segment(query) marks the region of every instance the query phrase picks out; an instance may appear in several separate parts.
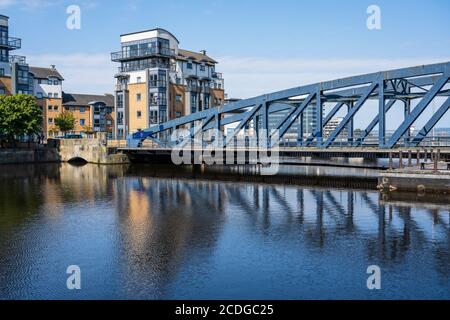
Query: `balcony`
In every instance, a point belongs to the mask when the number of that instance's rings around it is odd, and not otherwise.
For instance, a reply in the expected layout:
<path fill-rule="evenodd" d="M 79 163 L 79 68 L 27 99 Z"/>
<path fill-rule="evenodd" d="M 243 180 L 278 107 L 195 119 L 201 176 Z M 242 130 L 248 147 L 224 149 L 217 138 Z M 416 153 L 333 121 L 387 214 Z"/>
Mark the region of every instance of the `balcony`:
<path fill-rule="evenodd" d="M 212 74 L 212 78 L 217 79 L 222 79 L 222 73 L 214 72 Z"/>
<path fill-rule="evenodd" d="M 6 47 L 11 50 L 21 49 L 21 39 L 17 38 L 10 37 L 8 38 L 0 38 L 0 46 L 2 47 Z"/>
<path fill-rule="evenodd" d="M 152 47 L 150 48 L 138 49 L 136 50 L 122 51 L 111 53 L 111 60 L 115 62 L 119 62 L 123 61 L 136 59 L 154 56 L 160 56 L 171 57 L 175 55 L 175 50 L 167 48 L 162 48 Z"/>
<path fill-rule="evenodd" d="M 148 69 L 156 68 L 165 69 L 169 69 L 170 67 L 170 71 L 174 71 L 171 66 L 167 65 L 154 63 L 149 63 L 151 64 L 145 64 L 126 66 L 122 66 L 118 68 L 119 73 L 123 73 L 136 71 L 140 71 Z"/>
<path fill-rule="evenodd" d="M 162 80 L 150 80 L 149 83 L 149 87 L 152 88 L 166 88 L 167 86 L 167 85 L 166 81 Z"/>
<path fill-rule="evenodd" d="M 26 57 L 24 56 L 12 55 L 10 56 L 9 57 L 9 62 L 12 63 L 16 63 L 24 65 L 28 64 L 26 62 Z"/>

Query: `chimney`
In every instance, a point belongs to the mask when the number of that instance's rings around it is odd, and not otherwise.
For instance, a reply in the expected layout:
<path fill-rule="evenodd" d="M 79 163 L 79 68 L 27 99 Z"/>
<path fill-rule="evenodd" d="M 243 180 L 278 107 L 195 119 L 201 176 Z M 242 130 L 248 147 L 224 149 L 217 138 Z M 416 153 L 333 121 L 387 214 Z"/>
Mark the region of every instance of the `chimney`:
<path fill-rule="evenodd" d="M 56 67 L 55 65 L 51 65 L 51 69 L 54 69 L 55 71 Z"/>
<path fill-rule="evenodd" d="M 204 55 L 206 55 L 207 51 L 205 50 L 200 50 L 200 52 Z"/>

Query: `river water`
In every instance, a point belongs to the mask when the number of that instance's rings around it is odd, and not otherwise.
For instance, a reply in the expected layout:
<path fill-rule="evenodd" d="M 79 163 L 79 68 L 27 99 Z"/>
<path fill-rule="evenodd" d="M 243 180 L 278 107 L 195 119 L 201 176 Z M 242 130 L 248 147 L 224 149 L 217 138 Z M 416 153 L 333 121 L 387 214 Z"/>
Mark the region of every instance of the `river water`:
<path fill-rule="evenodd" d="M 112 166 L 49 164 L 24 166 L 0 166 L 0 299 L 425 299 L 450 299 L 450 199 L 443 197 L 408 195 L 381 195 L 375 189 L 374 172 L 369 170 L 312 167 L 284 168 L 285 176 L 258 179 L 258 171 L 243 167 L 224 172 L 220 170 L 167 168 L 154 165 Z M 81 290 L 68 290 L 66 268 L 75 264 L 81 269 Z M 381 271 L 381 290 L 368 290 L 367 285 L 367 268 L 373 265 L 379 266 Z M 350 179 L 339 180 L 343 174 L 352 175 Z"/>

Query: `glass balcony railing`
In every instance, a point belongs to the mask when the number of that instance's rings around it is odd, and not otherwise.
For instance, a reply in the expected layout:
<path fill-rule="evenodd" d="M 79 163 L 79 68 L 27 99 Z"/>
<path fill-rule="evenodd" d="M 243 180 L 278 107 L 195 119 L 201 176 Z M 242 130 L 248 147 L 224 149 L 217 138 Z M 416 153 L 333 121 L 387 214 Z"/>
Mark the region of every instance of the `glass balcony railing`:
<path fill-rule="evenodd" d="M 7 47 L 10 49 L 20 49 L 21 47 L 21 39 L 17 38 L 9 37 L 7 38 L 0 38 L 0 46 Z"/>
<path fill-rule="evenodd" d="M 212 78 L 218 79 L 222 79 L 222 73 L 214 72 L 212 74 Z"/>
<path fill-rule="evenodd" d="M 149 86 L 152 88 L 165 88 L 167 85 L 166 81 L 162 80 L 150 80 L 149 82 Z"/>
<path fill-rule="evenodd" d="M 147 48 L 132 50 L 122 51 L 111 53 L 111 60 L 117 62 L 139 58 L 151 56 L 163 56 L 170 57 L 175 55 L 175 50 L 168 48 L 163 48 L 151 47 Z"/>

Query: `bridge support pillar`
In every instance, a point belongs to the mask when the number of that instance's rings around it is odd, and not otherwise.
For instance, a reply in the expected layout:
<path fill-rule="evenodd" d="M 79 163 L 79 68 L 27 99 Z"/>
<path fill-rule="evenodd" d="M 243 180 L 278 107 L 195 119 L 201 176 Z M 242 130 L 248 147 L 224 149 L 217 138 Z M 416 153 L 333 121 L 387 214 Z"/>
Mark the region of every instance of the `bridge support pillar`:
<path fill-rule="evenodd" d="M 304 139 L 303 133 L 304 129 L 303 128 L 304 116 L 302 112 L 299 117 L 299 121 L 297 131 L 297 146 L 299 147 L 303 146 L 303 137 Z"/>
<path fill-rule="evenodd" d="M 321 96 L 322 94 L 322 90 L 318 89 L 316 96 L 316 133 L 317 145 L 318 147 L 322 147 L 323 143 L 323 108 Z"/>
<path fill-rule="evenodd" d="M 385 147 L 386 137 L 385 138 L 386 132 L 386 104 L 384 90 L 385 86 L 384 77 L 383 79 L 381 75 L 378 83 L 379 95 L 379 145 L 380 149 Z"/>
<path fill-rule="evenodd" d="M 353 118 L 349 121 L 348 128 L 348 142 L 351 147 L 353 145 L 354 137 L 354 120 Z M 350 112 L 353 107 L 354 103 L 353 101 L 347 104 L 348 113 L 349 112 Z"/>
<path fill-rule="evenodd" d="M 411 112 L 411 102 L 409 98 L 406 98 L 404 101 L 404 119 L 407 119 L 409 116 Z M 405 147 L 406 147 L 410 146 L 411 136 L 411 128 L 409 128 L 405 134 L 404 139 L 404 143 Z"/>

